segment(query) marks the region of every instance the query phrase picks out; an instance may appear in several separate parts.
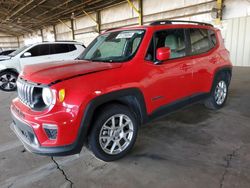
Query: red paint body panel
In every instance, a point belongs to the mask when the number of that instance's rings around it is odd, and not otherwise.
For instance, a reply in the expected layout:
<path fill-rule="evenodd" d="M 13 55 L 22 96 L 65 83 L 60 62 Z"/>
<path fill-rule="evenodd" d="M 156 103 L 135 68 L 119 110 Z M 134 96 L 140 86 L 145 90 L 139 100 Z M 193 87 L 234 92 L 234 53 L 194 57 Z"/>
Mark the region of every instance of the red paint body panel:
<path fill-rule="evenodd" d="M 119 67 L 123 64 L 119 63 L 112 64 L 106 63 L 96 63 L 85 61 L 76 60 L 74 61 L 63 61 L 41 64 L 35 65 L 37 66 L 31 65 L 25 66 L 23 71 L 20 76 L 28 80 L 32 80 L 32 82 L 38 83 L 49 84 L 52 82 L 59 80 L 70 78 L 78 75 L 82 75 L 86 74 L 105 70 Z"/>
<path fill-rule="evenodd" d="M 49 84 L 58 80 L 64 80 L 51 86 L 51 88 L 57 97 L 59 89 L 65 89 L 66 95 L 64 102 L 62 104 L 57 100 L 50 108 L 43 111 L 35 111 L 26 106 L 17 98 L 13 100 L 11 109 L 13 114 L 19 116 L 12 108 L 18 108 L 26 117 L 22 120 L 32 127 L 36 135 L 41 146 L 64 146 L 74 143 L 77 137 L 80 125 L 87 105 L 94 99 L 99 96 L 116 91 L 129 88 L 138 88 L 143 94 L 146 106 L 146 112 L 149 115 L 160 107 L 189 96 L 199 93 L 206 93 L 210 91 L 215 73 L 220 68 L 226 66 L 232 67 L 229 59 L 229 55 L 223 44 L 219 30 L 206 26 L 199 26 L 186 24 L 168 25 L 135 27 L 134 29 L 145 29 L 146 32 L 138 51 L 133 59 L 127 62 L 121 63 L 108 63 L 80 61 L 76 60 L 75 61 L 59 62 L 26 67 L 20 77 L 28 81 L 38 83 Z M 159 65 L 155 65 L 151 62 L 144 59 L 150 42 L 155 31 L 172 28 L 200 28 L 211 29 L 216 31 L 218 42 L 217 46 L 208 52 L 203 54 L 176 59 L 168 60 Z M 42 126 L 43 123 L 57 124 L 58 128 L 58 136 L 56 140 L 50 140 L 48 139 Z M 125 28 L 117 29 L 118 30 L 125 30 Z M 131 30 L 131 28 L 126 29 Z"/>

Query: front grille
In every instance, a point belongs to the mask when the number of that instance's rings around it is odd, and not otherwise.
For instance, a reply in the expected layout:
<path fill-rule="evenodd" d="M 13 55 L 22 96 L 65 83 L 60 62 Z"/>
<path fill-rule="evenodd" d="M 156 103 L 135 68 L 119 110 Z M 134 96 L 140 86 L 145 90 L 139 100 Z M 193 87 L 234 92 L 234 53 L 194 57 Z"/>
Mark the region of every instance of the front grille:
<path fill-rule="evenodd" d="M 35 106 L 34 105 L 34 98 L 33 94 L 34 92 L 35 86 L 23 80 L 19 79 L 18 79 L 17 83 L 17 87 L 18 95 L 19 99 L 25 104 L 31 107 Z"/>

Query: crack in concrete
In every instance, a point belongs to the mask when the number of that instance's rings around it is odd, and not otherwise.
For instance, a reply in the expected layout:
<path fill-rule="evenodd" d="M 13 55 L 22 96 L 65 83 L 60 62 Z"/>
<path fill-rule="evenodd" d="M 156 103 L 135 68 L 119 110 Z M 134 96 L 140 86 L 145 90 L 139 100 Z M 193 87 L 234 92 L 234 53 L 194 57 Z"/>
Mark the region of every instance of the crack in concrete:
<path fill-rule="evenodd" d="M 57 168 L 62 174 L 64 177 L 66 181 L 70 183 L 70 187 L 73 188 L 74 183 L 68 178 L 65 172 L 56 161 L 54 158 L 55 157 L 51 157 L 52 160 L 55 164 Z"/>
<path fill-rule="evenodd" d="M 237 154 L 241 148 L 241 146 L 237 148 L 230 153 L 226 155 L 224 159 L 226 162 L 225 169 L 222 176 L 220 180 L 220 188 L 223 188 L 225 179 L 226 176 L 229 171 L 229 169 L 231 166 L 231 161 L 232 161 L 234 157 L 236 157 Z"/>

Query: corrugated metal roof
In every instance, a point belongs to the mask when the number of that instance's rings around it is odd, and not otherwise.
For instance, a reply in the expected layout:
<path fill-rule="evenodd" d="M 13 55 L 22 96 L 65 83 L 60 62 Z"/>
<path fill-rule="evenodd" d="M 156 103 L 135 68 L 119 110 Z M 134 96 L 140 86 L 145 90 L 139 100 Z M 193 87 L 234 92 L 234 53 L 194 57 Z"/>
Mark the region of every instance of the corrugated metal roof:
<path fill-rule="evenodd" d="M 14 35 L 21 35 L 26 33 L 31 32 L 44 26 L 51 25 L 58 23 L 58 19 L 67 20 L 71 18 L 72 14 L 76 17 L 83 14 L 82 10 L 85 10 L 87 12 L 91 12 L 96 11 L 112 6 L 125 2 L 125 0 L 19 0 L 21 1 L 13 0 L 0 0 L 0 31 L 3 32 Z"/>

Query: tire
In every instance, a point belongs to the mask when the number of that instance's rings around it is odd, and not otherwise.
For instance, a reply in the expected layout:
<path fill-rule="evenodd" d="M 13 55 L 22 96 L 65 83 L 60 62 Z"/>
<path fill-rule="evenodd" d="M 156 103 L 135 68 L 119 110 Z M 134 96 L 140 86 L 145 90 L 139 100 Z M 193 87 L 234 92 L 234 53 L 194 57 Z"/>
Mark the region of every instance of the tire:
<path fill-rule="evenodd" d="M 135 143 L 137 135 L 138 129 L 138 122 L 135 117 L 134 113 L 130 111 L 128 107 L 118 104 L 113 104 L 105 107 L 98 113 L 97 118 L 93 125 L 93 129 L 92 129 L 88 139 L 88 145 L 90 149 L 97 158 L 103 161 L 109 162 L 117 160 L 125 156 L 133 147 Z M 122 124 L 119 123 L 122 122 Z"/>
<path fill-rule="evenodd" d="M 12 71 L 4 71 L 0 73 L 0 89 L 3 91 L 9 92 L 16 91 L 17 87 L 16 82 L 18 75 L 18 74 Z"/>
<path fill-rule="evenodd" d="M 212 89 L 210 93 L 210 96 L 206 99 L 204 103 L 207 108 L 212 110 L 216 110 L 221 108 L 225 105 L 228 95 L 228 89 L 230 80 L 230 76 L 224 73 L 220 73 L 218 76 L 217 75 L 213 84 Z"/>

